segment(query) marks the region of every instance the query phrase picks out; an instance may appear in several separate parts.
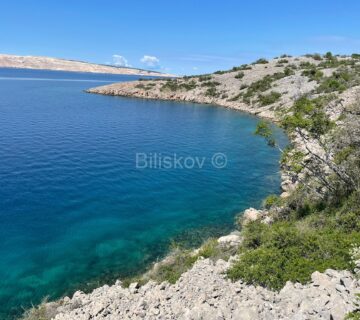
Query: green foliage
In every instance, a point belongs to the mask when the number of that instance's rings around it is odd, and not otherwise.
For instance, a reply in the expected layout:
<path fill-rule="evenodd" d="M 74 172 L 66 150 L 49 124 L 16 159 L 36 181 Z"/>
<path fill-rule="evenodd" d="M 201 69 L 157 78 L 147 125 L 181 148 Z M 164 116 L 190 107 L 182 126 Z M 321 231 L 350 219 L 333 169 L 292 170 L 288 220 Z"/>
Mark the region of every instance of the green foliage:
<path fill-rule="evenodd" d="M 281 64 L 285 64 L 289 62 L 289 60 L 285 59 L 282 59 L 278 60 L 278 63 Z"/>
<path fill-rule="evenodd" d="M 192 255 L 190 251 L 186 250 L 179 250 L 179 252 L 175 253 L 172 257 L 171 263 L 164 263 L 159 266 L 155 274 L 152 279 L 160 283 L 164 281 L 168 281 L 168 282 L 173 284 L 180 278 L 181 274 L 185 272 L 195 263 L 198 258 L 198 255 Z"/>
<path fill-rule="evenodd" d="M 263 58 L 261 58 L 257 60 L 252 64 L 267 64 L 268 62 L 269 61 Z"/>
<path fill-rule="evenodd" d="M 236 74 L 235 77 L 237 79 L 242 79 L 244 76 L 245 75 L 244 72 L 240 72 Z"/>
<path fill-rule="evenodd" d="M 157 85 L 155 83 L 151 83 L 151 82 L 149 83 L 145 83 L 147 84 L 141 83 L 136 85 L 135 87 L 141 89 L 146 90 L 146 91 L 150 90 L 155 86 Z"/>
<path fill-rule="evenodd" d="M 348 146 L 344 148 L 336 153 L 334 157 L 334 161 L 336 164 L 340 164 L 348 158 L 354 151 L 354 147 L 352 146 Z"/>
<path fill-rule="evenodd" d="M 266 197 L 263 203 L 263 205 L 266 209 L 270 209 L 271 207 L 275 205 L 279 205 L 281 202 L 281 198 L 277 195 L 273 194 Z"/>
<path fill-rule="evenodd" d="M 298 128 L 305 129 L 314 136 L 318 136 L 323 134 L 327 132 L 334 127 L 334 124 L 329 118 L 323 109 L 323 99 L 315 99 L 311 100 L 305 97 L 302 97 L 296 101 L 291 109 L 292 114 L 285 116 L 281 123 L 284 128 L 290 132 Z"/>
<path fill-rule="evenodd" d="M 197 86 L 197 84 L 195 80 L 193 80 L 186 82 L 180 82 L 176 80 L 167 80 L 165 84 L 162 86 L 160 90 L 163 91 L 173 91 L 184 90 L 188 91 L 196 88 Z"/>
<path fill-rule="evenodd" d="M 292 69 L 294 69 L 293 66 L 295 65 L 291 65 L 291 66 L 286 67 L 283 72 L 284 77 L 290 76 L 295 74 L 294 70 Z M 296 65 L 295 68 L 296 70 Z"/>
<path fill-rule="evenodd" d="M 347 314 L 345 318 L 345 320 L 360 320 L 360 294 L 357 294 L 356 296 L 356 300 L 355 304 L 356 310 Z"/>
<path fill-rule="evenodd" d="M 236 71 L 249 70 L 250 70 L 253 68 L 249 65 L 245 64 L 242 65 L 237 67 L 234 67 L 230 70 L 234 72 Z"/>
<path fill-rule="evenodd" d="M 273 91 L 272 90 L 269 94 L 263 95 L 260 94 L 258 98 L 259 100 L 260 105 L 264 106 L 272 104 L 276 102 L 280 99 L 281 95 L 280 93 Z"/>
<path fill-rule="evenodd" d="M 222 75 L 222 74 L 226 74 L 228 71 L 219 70 L 213 73 L 215 74 Z"/>
<path fill-rule="evenodd" d="M 331 60 L 329 59 L 333 59 L 334 58 L 331 52 L 327 52 L 325 55 L 325 58 Z"/>
<path fill-rule="evenodd" d="M 310 68 L 312 69 L 307 69 L 302 72 L 302 73 L 303 76 L 307 76 L 310 80 L 319 82 L 322 79 L 323 75 L 324 75 L 322 71 L 318 70 L 315 68 Z"/>
<path fill-rule="evenodd" d="M 279 290 L 289 281 L 305 283 L 310 280 L 310 276 L 314 271 L 318 271 L 322 272 L 329 268 L 340 269 L 348 269 L 352 267 L 350 260 L 349 252 L 352 243 L 360 243 L 360 234 L 355 232 L 348 234 L 340 232 L 331 228 L 315 229 L 297 225 L 295 221 L 280 221 L 270 225 L 266 225 L 260 222 L 252 222 L 245 226 L 244 233 L 244 243 L 240 250 L 241 257 L 228 272 L 228 276 L 234 280 L 241 279 L 250 284 L 260 285 L 272 289 Z"/>
<path fill-rule="evenodd" d="M 201 82 L 206 81 L 208 81 L 212 79 L 212 76 L 210 75 L 201 75 L 203 76 L 199 76 L 198 80 Z"/>
<path fill-rule="evenodd" d="M 305 155 L 300 151 L 294 150 L 290 147 L 287 147 L 282 154 L 281 158 L 281 162 L 282 164 L 287 166 L 292 172 L 296 173 L 300 173 L 303 169 L 303 165 L 302 161 L 303 161 Z"/>
<path fill-rule="evenodd" d="M 322 58 L 320 54 L 313 54 L 312 58 L 315 60 L 320 61 L 322 60 Z"/>
<path fill-rule="evenodd" d="M 360 79 L 358 73 L 349 70 L 345 68 L 342 68 L 337 71 L 333 73 L 333 75 L 324 79 L 320 85 L 317 90 L 318 93 L 326 93 L 338 91 L 336 92 L 342 92 L 349 88 L 360 84 Z"/>
<path fill-rule="evenodd" d="M 354 59 L 360 59 L 360 54 L 356 53 L 354 53 L 350 56 Z"/>
<path fill-rule="evenodd" d="M 299 66 L 301 70 L 302 69 L 316 69 L 316 65 L 307 61 L 305 62 L 301 62 Z"/>
<path fill-rule="evenodd" d="M 322 58 L 320 54 L 316 53 L 314 54 L 306 54 L 305 57 L 312 58 L 315 60 L 319 61 L 323 59 Z"/>
<path fill-rule="evenodd" d="M 206 96 L 214 97 L 218 97 L 219 95 L 219 93 L 214 86 L 212 86 L 208 88 L 205 93 Z"/>
<path fill-rule="evenodd" d="M 274 147 L 276 143 L 273 135 L 273 132 L 270 125 L 267 121 L 262 120 L 260 121 L 259 121 L 255 130 L 254 134 L 263 137 L 267 141 L 268 145 Z"/>

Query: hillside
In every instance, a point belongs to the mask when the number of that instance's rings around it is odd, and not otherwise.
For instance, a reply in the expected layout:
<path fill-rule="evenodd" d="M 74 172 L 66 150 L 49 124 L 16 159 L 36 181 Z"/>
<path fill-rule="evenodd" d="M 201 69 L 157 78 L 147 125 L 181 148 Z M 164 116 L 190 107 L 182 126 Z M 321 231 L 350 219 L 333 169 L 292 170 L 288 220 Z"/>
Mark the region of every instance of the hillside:
<path fill-rule="evenodd" d="M 176 100 L 215 104 L 252 113 L 267 118 L 276 119 L 275 111 L 289 108 L 297 97 L 311 93 L 322 84 L 321 92 L 330 91 L 325 86 L 327 82 L 331 81 L 331 77 L 335 70 L 348 66 L 360 69 L 360 59 L 354 59 L 350 57 L 338 57 L 335 63 L 314 55 L 298 57 L 283 56 L 269 61 L 260 59 L 252 64 L 239 66 L 227 71 L 218 71 L 212 74 L 179 78 L 174 80 L 119 83 L 97 87 L 87 91 L 91 93 L 136 97 L 150 99 Z M 350 85 L 355 86 L 357 82 Z"/>
<path fill-rule="evenodd" d="M 210 239 L 197 250 L 189 250 L 179 247 L 174 249 L 166 259 L 153 265 L 146 274 L 116 282 L 113 286 L 103 286 L 88 294 L 78 291 L 73 297 L 42 305 L 29 311 L 26 320 L 39 318 L 60 320 L 87 319 L 270 319 L 343 319 L 347 313 L 350 319 L 360 319 L 360 308 L 354 301 L 360 289 L 360 55 L 338 56 L 328 54 L 297 57 L 284 56 L 268 61 L 260 59 L 252 64 L 239 66 L 227 71 L 218 71 L 213 74 L 164 80 L 152 80 L 118 83 L 90 89 L 90 93 L 157 99 L 210 103 L 259 115 L 259 123 L 254 133 L 262 137 L 269 147 L 279 148 L 268 121 L 275 121 L 288 133 L 291 143 L 285 150 L 281 150 L 282 194 L 270 196 L 264 200 L 262 208 L 245 210 L 236 219 L 238 230 L 219 239 Z"/>
<path fill-rule="evenodd" d="M 132 75 L 153 76 L 158 76 L 167 77 L 172 75 L 139 69 L 122 67 L 118 67 L 107 65 L 97 64 L 80 61 L 60 59 L 56 58 L 37 56 L 23 56 L 0 54 L 0 68 L 14 68 L 37 69 L 78 72 L 102 73 Z"/>

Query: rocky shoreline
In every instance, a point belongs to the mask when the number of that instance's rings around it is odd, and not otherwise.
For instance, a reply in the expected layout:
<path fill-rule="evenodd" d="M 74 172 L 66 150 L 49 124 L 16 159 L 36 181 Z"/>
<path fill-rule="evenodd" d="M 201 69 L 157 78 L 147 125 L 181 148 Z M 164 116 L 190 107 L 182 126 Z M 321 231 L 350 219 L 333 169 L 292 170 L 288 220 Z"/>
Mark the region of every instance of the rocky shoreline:
<path fill-rule="evenodd" d="M 323 319 L 342 320 L 346 314 L 354 309 L 354 297 L 360 290 L 360 282 L 350 271 L 337 271 L 329 269 L 322 273 L 314 272 L 311 277 L 311 282 L 305 285 L 288 282 L 279 292 L 271 291 L 262 287 L 245 284 L 241 281 L 233 282 L 226 277 L 226 271 L 239 256 L 232 256 L 228 261 L 207 259 L 200 257 L 190 269 L 181 275 L 180 279 L 174 284 L 164 282 L 159 284 L 151 280 L 142 286 L 137 282 L 133 282 L 126 288 L 120 280 L 111 286 L 105 285 L 88 294 L 78 291 L 70 298 L 66 297 L 58 301 L 45 304 L 47 319 L 62 320 L 89 320 L 148 319 L 219 320 L 236 319 L 241 320 L 316 319 Z M 218 244 L 224 248 L 237 247 L 241 242 L 241 234 L 235 233 L 217 239 Z M 254 209 L 249 209 L 245 214 L 245 219 L 252 220 L 258 218 L 261 213 Z"/>
<path fill-rule="evenodd" d="M 55 302 L 45 304 L 48 317 L 56 320 L 125 319 L 257 319 L 343 319 L 347 313 L 354 309 L 355 294 L 360 292 L 360 282 L 356 276 L 348 271 L 337 271 L 329 269 L 323 273 L 313 272 L 310 283 L 304 284 L 287 282 L 284 288 L 277 292 L 238 281 L 232 282 L 226 276 L 225 272 L 240 256 L 234 255 L 226 261 L 222 259 L 212 260 L 200 256 L 192 267 L 182 275 L 174 285 L 166 282 L 158 284 L 151 280 L 142 286 L 135 282 L 126 289 L 119 280 L 112 286 L 103 286 L 88 294 L 77 291 L 71 299 L 67 297 Z M 305 94 L 311 94 L 320 85 L 317 81 L 303 72 L 302 65 L 312 64 L 316 66 L 320 62 L 312 57 L 275 59 L 265 64 L 260 63 L 227 72 L 175 80 L 155 80 L 113 84 L 87 90 L 91 93 L 150 99 L 197 102 L 217 105 L 251 113 L 276 122 L 279 118 L 279 114 L 286 112 L 297 98 Z M 344 107 L 354 102 L 360 92 L 360 86 L 355 86 L 339 94 L 338 99 L 327 106 L 326 111 L 330 118 L 340 123 L 339 119 Z M 295 174 L 289 167 L 282 167 L 282 197 L 287 198 L 295 188 L 303 172 Z M 267 210 L 258 210 L 251 208 L 244 212 L 242 220 L 243 226 L 250 221 L 259 220 L 267 224 L 272 222 L 273 218 Z M 290 139 L 296 150 L 322 153 L 322 147 L 314 141 L 301 139 L 298 135 L 292 135 Z M 236 233 L 217 239 L 219 246 L 236 248 L 242 241 L 242 235 Z M 248 95 L 254 83 L 265 88 L 257 98 Z M 326 77 L 334 72 L 334 68 L 324 68 L 322 72 Z M 241 88 L 242 99 L 235 99 L 240 88 Z M 275 89 L 281 96 L 272 94 Z M 290 72 L 291 65 L 295 66 L 294 71 Z M 268 100 L 272 103 L 262 103 Z"/>
<path fill-rule="evenodd" d="M 360 284 L 349 271 L 342 271 L 328 270 L 324 273 L 316 272 L 312 274 L 312 282 L 306 285 L 289 283 L 278 293 L 259 287 L 246 285 L 240 281 L 232 282 L 225 277 L 224 273 L 231 263 L 220 260 L 214 262 L 208 259 L 199 259 L 191 269 L 183 274 L 175 285 L 164 283 L 158 284 L 152 281 L 141 287 L 136 283 L 131 284 L 129 288 L 123 288 L 119 280 L 114 286 L 104 286 L 95 290 L 90 294 L 76 292 L 71 299 L 67 298 L 63 299 L 61 306 L 53 305 L 56 315 L 54 320 L 125 319 L 204 319 L 208 320 L 231 319 L 245 320 L 282 319 L 326 319 L 341 320 L 349 312 L 353 310 L 354 294 L 360 290 Z"/>

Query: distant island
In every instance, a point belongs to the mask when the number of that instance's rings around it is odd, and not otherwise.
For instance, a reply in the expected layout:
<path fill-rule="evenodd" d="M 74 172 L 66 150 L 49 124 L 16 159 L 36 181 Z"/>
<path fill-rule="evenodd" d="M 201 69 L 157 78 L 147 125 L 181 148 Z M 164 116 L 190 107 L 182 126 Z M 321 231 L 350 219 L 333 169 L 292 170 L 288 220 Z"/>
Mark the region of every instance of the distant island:
<path fill-rule="evenodd" d="M 97 73 L 118 74 L 128 75 L 151 76 L 173 77 L 173 75 L 158 72 L 126 67 L 119 67 L 110 65 L 90 63 L 82 61 L 70 60 L 49 57 L 37 56 L 23 56 L 4 54 L 0 54 L 0 68 L 13 68 L 36 69 L 51 70 L 60 71 L 83 72 Z"/>

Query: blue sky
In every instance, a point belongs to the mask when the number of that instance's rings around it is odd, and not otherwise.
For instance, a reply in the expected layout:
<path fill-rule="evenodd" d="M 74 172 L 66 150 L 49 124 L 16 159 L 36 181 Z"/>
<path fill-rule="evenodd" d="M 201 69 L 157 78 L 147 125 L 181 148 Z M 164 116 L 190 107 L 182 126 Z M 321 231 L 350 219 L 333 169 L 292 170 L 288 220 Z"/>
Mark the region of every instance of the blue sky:
<path fill-rule="evenodd" d="M 303 1 L 261 0 L 243 1 L 227 0 L 217 1 L 211 0 L 205 1 L 189 0 L 175 1 L 167 0 L 129 1 L 93 0 L 30 1 L 4 0 L 0 4 L 0 53 L 27 55 L 40 55 L 82 60 L 99 63 L 114 63 L 180 74 L 193 74 L 210 72 L 250 62 L 260 57 L 270 58 L 285 53 L 296 55 L 308 53 L 331 51 L 335 53 L 348 54 L 360 51 L 360 0 L 327 1 L 321 0 Z"/>

